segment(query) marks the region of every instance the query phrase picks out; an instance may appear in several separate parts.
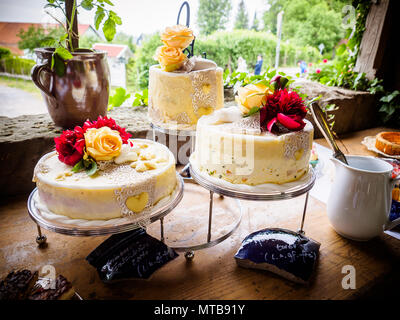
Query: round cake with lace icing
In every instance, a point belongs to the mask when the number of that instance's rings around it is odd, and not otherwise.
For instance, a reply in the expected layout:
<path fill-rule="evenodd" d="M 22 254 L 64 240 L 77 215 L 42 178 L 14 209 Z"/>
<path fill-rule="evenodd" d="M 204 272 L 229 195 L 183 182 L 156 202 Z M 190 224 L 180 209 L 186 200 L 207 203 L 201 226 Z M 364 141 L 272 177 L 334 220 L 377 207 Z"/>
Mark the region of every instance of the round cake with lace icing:
<path fill-rule="evenodd" d="M 200 171 L 213 177 L 222 179 L 234 184 L 258 185 L 267 183 L 282 184 L 300 179 L 308 170 L 313 137 L 313 125 L 306 119 L 304 128 L 298 131 L 286 132 L 278 134 L 260 130 L 260 113 L 245 117 L 238 107 L 232 107 L 219 110 L 212 114 L 201 118 L 197 125 L 195 151 L 191 159 Z"/>
<path fill-rule="evenodd" d="M 122 144 L 118 154 L 110 160 L 96 160 L 97 171 L 90 176 L 85 170 L 77 170 L 77 165 L 71 166 L 59 160 L 59 154 L 55 151 L 45 155 L 40 159 L 35 168 L 33 181 L 37 184 L 40 200 L 52 213 L 76 219 L 97 220 L 105 220 L 141 214 L 149 210 L 162 199 L 172 194 L 177 184 L 174 155 L 163 145 L 146 139 L 134 139 Z M 86 149 L 90 148 L 86 143 Z"/>
<path fill-rule="evenodd" d="M 168 72 L 164 71 L 157 65 L 150 67 L 149 80 L 149 107 L 148 109 L 149 117 L 152 123 L 165 128 L 190 129 L 195 129 L 198 120 L 201 116 L 210 114 L 215 110 L 223 107 L 223 71 L 213 62 L 209 60 L 197 59 L 194 63 L 193 69 L 189 72 Z"/>
<path fill-rule="evenodd" d="M 216 63 L 210 60 L 190 56 L 193 55 L 194 36 L 191 29 L 181 24 L 166 28 L 161 34 L 161 40 L 164 45 L 157 48 L 155 58 L 160 64 L 149 67 L 148 114 L 152 123 L 162 128 L 176 130 L 195 130 L 198 119 L 202 116 L 210 114 L 215 110 L 222 108 L 224 103 L 223 86 L 223 72 L 222 68 L 217 67 Z"/>

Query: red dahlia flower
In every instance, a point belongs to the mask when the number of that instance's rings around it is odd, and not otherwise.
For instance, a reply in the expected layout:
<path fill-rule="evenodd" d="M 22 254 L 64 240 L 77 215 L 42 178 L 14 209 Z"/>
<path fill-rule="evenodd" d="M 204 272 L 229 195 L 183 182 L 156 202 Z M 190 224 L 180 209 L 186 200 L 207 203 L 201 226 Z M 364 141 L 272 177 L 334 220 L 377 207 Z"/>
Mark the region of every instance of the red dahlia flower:
<path fill-rule="evenodd" d="M 297 131 L 303 129 L 305 125 L 304 119 L 307 113 L 306 108 L 302 99 L 297 92 L 292 91 L 288 92 L 286 89 L 276 91 L 271 95 L 267 96 L 266 102 L 260 110 L 260 121 L 262 129 L 272 132 L 273 128 L 276 123 L 279 123 L 290 130 Z"/>
<path fill-rule="evenodd" d="M 128 140 L 131 136 L 131 134 L 127 133 L 125 128 L 122 128 L 116 124 L 115 120 L 111 118 L 99 116 L 97 121 L 92 122 L 88 120 L 84 123 L 83 127 L 83 131 L 86 132 L 88 129 L 93 128 L 100 128 L 106 126 L 110 128 L 119 132 L 123 143 L 125 144 L 128 143 Z"/>
<path fill-rule="evenodd" d="M 83 158 L 85 145 L 84 132 L 81 127 L 77 126 L 72 130 L 66 130 L 58 137 L 54 138 L 55 143 L 56 145 L 56 149 L 58 153 L 58 157 L 60 161 L 68 165 L 73 166 L 77 163 Z"/>

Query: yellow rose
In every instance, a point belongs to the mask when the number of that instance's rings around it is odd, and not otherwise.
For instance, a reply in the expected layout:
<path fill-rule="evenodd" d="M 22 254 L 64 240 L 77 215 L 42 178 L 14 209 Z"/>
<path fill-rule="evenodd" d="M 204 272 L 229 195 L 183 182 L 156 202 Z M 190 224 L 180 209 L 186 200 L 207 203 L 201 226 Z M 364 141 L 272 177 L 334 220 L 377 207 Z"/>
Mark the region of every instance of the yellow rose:
<path fill-rule="evenodd" d="M 95 128 L 88 129 L 84 135 L 85 139 L 86 149 L 87 153 L 97 161 L 103 161 L 110 160 L 115 157 L 119 155 L 121 150 L 122 144 L 122 140 L 118 131 L 112 129 L 108 127 L 102 127 L 97 129 Z"/>
<path fill-rule="evenodd" d="M 247 114 L 251 108 L 256 107 L 261 107 L 263 102 L 266 100 L 266 95 L 271 94 L 271 90 L 266 86 L 262 84 L 249 84 L 244 87 L 240 87 L 238 90 L 238 94 L 235 98 L 239 108 L 241 109 L 244 114 Z"/>
<path fill-rule="evenodd" d="M 162 68 L 162 70 L 169 72 L 177 70 L 181 68 L 185 60 L 186 61 L 187 60 L 187 56 L 183 53 L 181 49 L 179 48 L 165 46 L 161 46 L 157 48 L 156 53 L 155 60 L 156 58 L 159 62 Z"/>
<path fill-rule="evenodd" d="M 184 49 L 190 45 L 194 38 L 193 31 L 189 28 L 185 26 L 181 25 L 176 25 L 171 27 L 167 27 L 163 33 L 161 35 L 161 39 L 162 41 L 166 46 Z"/>

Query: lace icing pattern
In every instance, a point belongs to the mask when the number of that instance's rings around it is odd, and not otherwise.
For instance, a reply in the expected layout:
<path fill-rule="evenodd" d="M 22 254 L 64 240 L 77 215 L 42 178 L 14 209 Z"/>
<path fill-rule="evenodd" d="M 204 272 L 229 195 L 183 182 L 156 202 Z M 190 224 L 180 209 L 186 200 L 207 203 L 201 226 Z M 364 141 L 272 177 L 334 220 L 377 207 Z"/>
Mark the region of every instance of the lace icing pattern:
<path fill-rule="evenodd" d="M 261 134 L 260 123 L 260 115 L 261 114 L 257 113 L 251 116 L 242 118 L 240 121 L 233 122 L 233 128 L 234 132 L 237 132 L 245 134 L 253 134 L 251 135 L 257 134 Z"/>
<path fill-rule="evenodd" d="M 216 70 L 208 70 L 204 71 L 197 71 L 189 74 L 192 82 L 193 87 L 192 102 L 193 107 L 196 115 L 200 107 L 212 107 L 214 110 L 216 107 L 216 92 L 219 90 L 216 86 Z M 210 86 L 207 94 L 203 89 L 205 85 Z"/>
<path fill-rule="evenodd" d="M 304 151 L 309 149 L 310 147 L 310 143 L 309 134 L 311 134 L 307 131 L 299 131 L 301 132 L 296 132 L 289 134 L 285 138 L 284 150 L 284 154 L 285 158 L 290 159 L 291 159 L 295 158 L 295 154 L 298 150 L 303 149 Z"/>

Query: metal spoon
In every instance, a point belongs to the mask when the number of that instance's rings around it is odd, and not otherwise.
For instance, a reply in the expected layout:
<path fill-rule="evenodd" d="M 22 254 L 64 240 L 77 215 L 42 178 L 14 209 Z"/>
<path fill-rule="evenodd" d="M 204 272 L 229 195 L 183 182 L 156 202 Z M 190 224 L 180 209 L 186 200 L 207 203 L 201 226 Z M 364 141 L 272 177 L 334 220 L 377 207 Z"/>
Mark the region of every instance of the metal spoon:
<path fill-rule="evenodd" d="M 336 142 L 327 122 L 326 118 L 324 113 L 317 103 L 313 102 L 310 106 L 311 112 L 315 122 L 323 135 L 327 141 L 334 153 L 333 152 L 333 157 L 345 163 L 346 164 L 348 164 L 347 160 L 345 156 L 336 143 Z"/>

